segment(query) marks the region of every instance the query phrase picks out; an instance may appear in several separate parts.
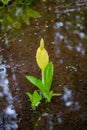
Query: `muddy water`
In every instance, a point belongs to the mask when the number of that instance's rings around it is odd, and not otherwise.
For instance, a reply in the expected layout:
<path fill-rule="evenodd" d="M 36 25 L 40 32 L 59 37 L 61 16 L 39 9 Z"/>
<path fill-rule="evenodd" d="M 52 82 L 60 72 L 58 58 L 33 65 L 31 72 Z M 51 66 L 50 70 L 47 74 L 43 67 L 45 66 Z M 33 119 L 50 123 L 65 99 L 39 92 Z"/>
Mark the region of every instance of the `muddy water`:
<path fill-rule="evenodd" d="M 38 9 L 41 13 L 41 18 L 37 19 L 31 20 L 31 25 L 29 26 L 23 25 L 22 29 L 9 32 L 5 34 L 5 39 L 1 38 L 0 45 L 0 130 L 87 130 L 87 0 L 81 1 L 80 0 L 76 1 L 65 0 L 65 1 L 54 0 L 54 1 L 50 0 L 50 2 L 44 3 L 40 3 L 32 7 Z M 53 81 L 52 88 L 55 92 L 62 93 L 62 97 L 53 97 L 52 102 L 48 103 L 42 102 L 40 106 L 36 110 L 32 110 L 30 105 L 30 101 L 26 95 L 26 92 L 32 92 L 36 88 L 25 79 L 26 74 L 30 74 L 41 78 L 41 74 L 36 64 L 35 57 L 36 50 L 39 45 L 40 37 L 43 37 L 45 41 L 45 46 L 48 51 L 50 59 L 53 63 L 55 72 L 54 73 L 54 77 Z"/>

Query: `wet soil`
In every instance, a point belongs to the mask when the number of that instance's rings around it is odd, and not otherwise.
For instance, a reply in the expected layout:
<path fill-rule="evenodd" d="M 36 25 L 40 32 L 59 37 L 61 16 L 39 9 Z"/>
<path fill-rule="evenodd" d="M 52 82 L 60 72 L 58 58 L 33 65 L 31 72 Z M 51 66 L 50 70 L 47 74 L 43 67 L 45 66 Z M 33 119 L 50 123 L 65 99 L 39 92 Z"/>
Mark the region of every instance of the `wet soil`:
<path fill-rule="evenodd" d="M 41 13 L 41 17 L 38 19 L 31 19 L 31 25 L 29 26 L 24 25 L 21 30 L 15 30 L 11 32 L 5 34 L 11 37 L 8 41 L 1 39 L 0 44 L 0 130 L 87 130 L 87 43 L 87 9 L 87 5 L 86 1 L 78 1 L 74 2 L 66 1 L 62 1 L 54 0 L 56 1 L 51 1 L 44 3 L 40 3 L 36 5 L 33 5 L 33 8 L 38 9 Z M 62 96 L 58 97 L 53 97 L 51 103 L 45 103 L 44 100 L 36 110 L 32 110 L 30 102 L 25 92 L 33 92 L 36 88 L 30 83 L 29 83 L 25 77 L 28 74 L 33 75 L 41 79 L 41 73 L 36 63 L 35 57 L 37 48 L 38 48 L 41 37 L 43 37 L 45 42 L 45 47 L 49 53 L 50 61 L 52 61 L 54 65 L 54 76 L 52 86 L 53 91 L 58 93 L 62 93 Z M 6 111 L 10 106 L 10 112 Z M 8 94 L 4 89 L 8 90 Z"/>

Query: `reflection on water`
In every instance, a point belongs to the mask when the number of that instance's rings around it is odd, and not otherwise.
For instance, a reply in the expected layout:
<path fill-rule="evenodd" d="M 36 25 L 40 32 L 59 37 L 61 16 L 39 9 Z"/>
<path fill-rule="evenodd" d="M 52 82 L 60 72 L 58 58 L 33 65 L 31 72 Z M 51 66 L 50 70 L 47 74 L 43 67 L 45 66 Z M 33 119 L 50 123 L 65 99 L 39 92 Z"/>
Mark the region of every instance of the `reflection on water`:
<path fill-rule="evenodd" d="M 44 117 L 43 126 L 45 126 L 44 129 L 49 130 L 53 130 L 54 129 L 53 126 L 53 115 L 51 114 L 46 113 L 45 115 L 45 113 L 41 116 Z M 46 119 L 45 120 L 45 118 L 46 118 Z"/>
<path fill-rule="evenodd" d="M 63 27 L 63 22 L 60 21 L 60 22 L 55 23 L 54 28 L 56 29 L 60 29 L 58 28 Z"/>
<path fill-rule="evenodd" d="M 83 44 L 82 43 L 78 43 L 75 47 L 76 51 L 80 53 L 82 54 L 80 55 L 85 55 L 85 48 L 83 48 Z"/>
<path fill-rule="evenodd" d="M 72 90 L 70 90 L 66 87 L 64 87 L 64 93 L 62 97 L 62 98 L 64 101 L 66 107 L 71 107 L 76 110 L 79 110 L 80 108 L 79 104 L 76 100 L 75 102 L 74 99 L 73 95 Z"/>
<path fill-rule="evenodd" d="M 67 89 L 69 88 L 64 87 L 64 93 L 63 97 L 62 97 L 64 101 L 66 106 L 68 107 L 72 105 L 73 101 L 72 103 L 72 91 L 70 90 Z"/>
<path fill-rule="evenodd" d="M 75 42 L 72 43 L 73 42 L 69 40 L 69 37 L 64 34 L 61 34 L 64 32 L 60 32 L 63 30 L 61 28 L 61 31 L 59 30 L 56 31 L 54 41 L 56 42 L 54 42 L 57 47 L 56 54 L 60 54 L 60 50 L 61 52 L 60 48 L 62 45 L 66 47 L 67 49 L 71 51 L 75 50 L 81 54 L 81 55 L 85 55 L 85 52 L 84 41 L 81 41 L 79 40 L 77 44 L 76 42 L 77 42 L 77 38 Z M 85 40 L 86 36 L 83 32 L 81 32 L 73 31 L 75 32 L 70 34 L 74 36 L 74 38 L 76 38 L 75 34 L 76 36 L 78 33 L 79 38 L 80 39 Z M 70 37 L 72 37 L 71 35 Z"/>
<path fill-rule="evenodd" d="M 0 113 L 1 113 L 0 116 L 0 130 L 5 130 L 3 129 L 8 130 L 17 130 L 18 126 L 16 122 L 16 118 L 17 114 L 14 107 L 13 102 L 13 98 L 9 88 L 9 81 L 7 76 L 6 67 L 9 67 L 3 64 L 2 63 L 2 59 L 0 59 L 0 101 L 1 99 L 0 106 L 1 104 Z M 3 101 L 5 105 L 3 109 Z M 5 97 L 5 101 L 4 99 Z"/>
<path fill-rule="evenodd" d="M 40 128 L 39 124 L 40 125 L 43 125 L 41 127 L 45 130 L 53 130 L 54 128 L 53 118 L 53 114 L 47 113 L 42 113 L 41 115 L 40 113 L 40 118 L 38 114 L 38 117 L 36 121 L 35 119 L 35 123 L 34 126 L 35 130 L 39 130 Z"/>
<path fill-rule="evenodd" d="M 57 114 L 57 118 L 58 124 L 61 124 L 62 123 L 62 119 L 61 114 Z"/>
<path fill-rule="evenodd" d="M 85 30 L 86 26 L 85 28 L 86 17 L 85 13 L 87 8 L 85 6 L 85 9 L 80 7 L 80 6 L 76 8 L 73 6 L 70 8 L 69 5 L 66 9 L 62 9 L 65 7 L 62 5 L 60 7 L 62 8 L 60 12 L 59 9 L 59 5 L 58 8 L 56 5 L 55 9 L 57 22 L 54 25 L 55 34 L 54 39 L 54 43 L 57 47 L 56 54 L 60 54 L 61 52 L 61 47 L 65 47 L 71 51 L 75 50 L 83 56 L 85 55 L 85 44 L 87 40 L 86 32 Z M 87 1 L 83 1 L 85 0 L 81 1 L 77 1 L 76 4 L 77 7 L 77 3 L 81 2 L 79 3 L 81 4 L 86 2 L 87 4 Z M 74 9 L 70 9 L 73 8 L 74 7 Z"/>
<path fill-rule="evenodd" d="M 54 110 L 54 107 L 56 107 L 56 108 L 58 112 L 53 111 L 51 110 L 52 108 L 46 110 L 44 110 L 48 112 L 43 112 L 45 113 L 39 111 L 35 113 L 36 112 L 32 113 L 35 115 L 32 115 L 32 122 L 33 120 L 35 130 L 40 130 L 41 127 L 42 129 L 43 130 L 52 130 L 56 129 L 57 130 L 59 127 L 59 129 L 64 128 L 65 119 L 68 123 L 68 119 L 65 118 L 68 116 L 69 113 L 71 116 L 71 112 L 73 117 L 74 116 L 75 117 L 73 113 L 75 112 L 78 113 L 81 107 L 80 106 L 79 102 L 75 100 L 73 91 L 66 86 L 64 86 L 64 91 L 62 95 L 61 100 L 64 101 L 64 105 L 66 105 L 61 108 L 63 109 L 60 109 L 60 104 L 56 104 L 56 106 L 54 106 L 53 107 Z M 80 114 L 79 116 L 81 116 Z M 35 118 L 37 119 L 34 119 Z"/>

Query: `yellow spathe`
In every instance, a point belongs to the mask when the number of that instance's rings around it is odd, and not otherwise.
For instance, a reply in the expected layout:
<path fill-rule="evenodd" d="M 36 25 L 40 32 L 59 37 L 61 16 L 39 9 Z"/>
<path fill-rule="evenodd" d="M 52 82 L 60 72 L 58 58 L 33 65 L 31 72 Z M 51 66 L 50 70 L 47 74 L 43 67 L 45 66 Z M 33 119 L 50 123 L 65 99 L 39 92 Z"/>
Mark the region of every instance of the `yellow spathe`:
<path fill-rule="evenodd" d="M 41 70 L 41 71 L 45 71 L 44 70 L 49 61 L 49 58 L 48 53 L 44 47 L 44 42 L 43 38 L 41 38 L 40 45 L 38 49 L 37 48 L 36 56 L 36 60 L 38 65 Z"/>

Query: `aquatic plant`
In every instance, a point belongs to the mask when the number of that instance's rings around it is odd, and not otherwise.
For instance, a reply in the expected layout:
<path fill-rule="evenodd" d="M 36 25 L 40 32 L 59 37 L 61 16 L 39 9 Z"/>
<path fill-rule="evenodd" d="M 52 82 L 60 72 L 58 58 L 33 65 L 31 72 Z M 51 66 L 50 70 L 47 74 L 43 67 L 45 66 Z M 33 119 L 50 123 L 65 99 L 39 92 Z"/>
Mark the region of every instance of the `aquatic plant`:
<path fill-rule="evenodd" d="M 25 24 L 30 25 L 30 18 L 36 18 L 40 17 L 40 13 L 37 11 L 31 8 L 30 5 L 36 0 L 24 0 L 26 1 L 22 0 L 13 0 L 15 1 L 11 0 L 0 0 L 0 26 L 2 31 L 5 31 L 3 30 L 7 31 L 11 29 L 20 29 L 24 23 Z"/>
<path fill-rule="evenodd" d="M 36 18 L 40 17 L 40 13 L 37 11 L 28 7 L 29 6 L 21 6 L 23 7 L 15 6 L 17 7 L 13 6 L 11 8 L 10 6 L 8 10 L 7 7 L 4 9 L 0 9 L 0 22 L 1 30 L 9 30 L 13 28 L 18 29 L 20 29 L 23 24 L 31 25 L 30 24 L 30 18 Z"/>
<path fill-rule="evenodd" d="M 1 3 L 2 1 L 3 5 L 7 5 L 8 4 L 10 0 L 0 0 Z"/>
<path fill-rule="evenodd" d="M 10 2 L 11 4 L 16 4 L 16 5 L 30 5 L 32 2 L 36 1 L 36 0 L 15 0 L 13 1 L 13 0 L 0 0 L 0 3 L 2 3 L 3 5 L 9 5 Z M 37 0 L 37 1 L 39 1 Z"/>
<path fill-rule="evenodd" d="M 42 80 L 39 79 L 33 76 L 27 75 L 26 77 L 28 80 L 29 81 L 39 89 L 39 92 L 36 91 L 36 90 L 32 93 L 34 94 L 32 94 L 28 92 L 27 93 L 27 94 L 30 99 L 32 108 L 36 108 L 40 103 L 43 98 L 45 98 L 46 103 L 47 102 L 50 102 L 53 96 L 58 96 L 62 95 L 60 93 L 58 94 L 59 93 L 54 93 L 53 90 L 49 90 L 51 89 L 51 86 L 53 78 L 53 71 L 54 73 L 53 63 L 49 61 L 49 58 L 48 53 L 44 47 L 44 41 L 42 38 L 40 42 L 40 46 L 37 50 L 36 55 L 36 60 L 37 64 L 41 70 L 42 76 Z"/>

